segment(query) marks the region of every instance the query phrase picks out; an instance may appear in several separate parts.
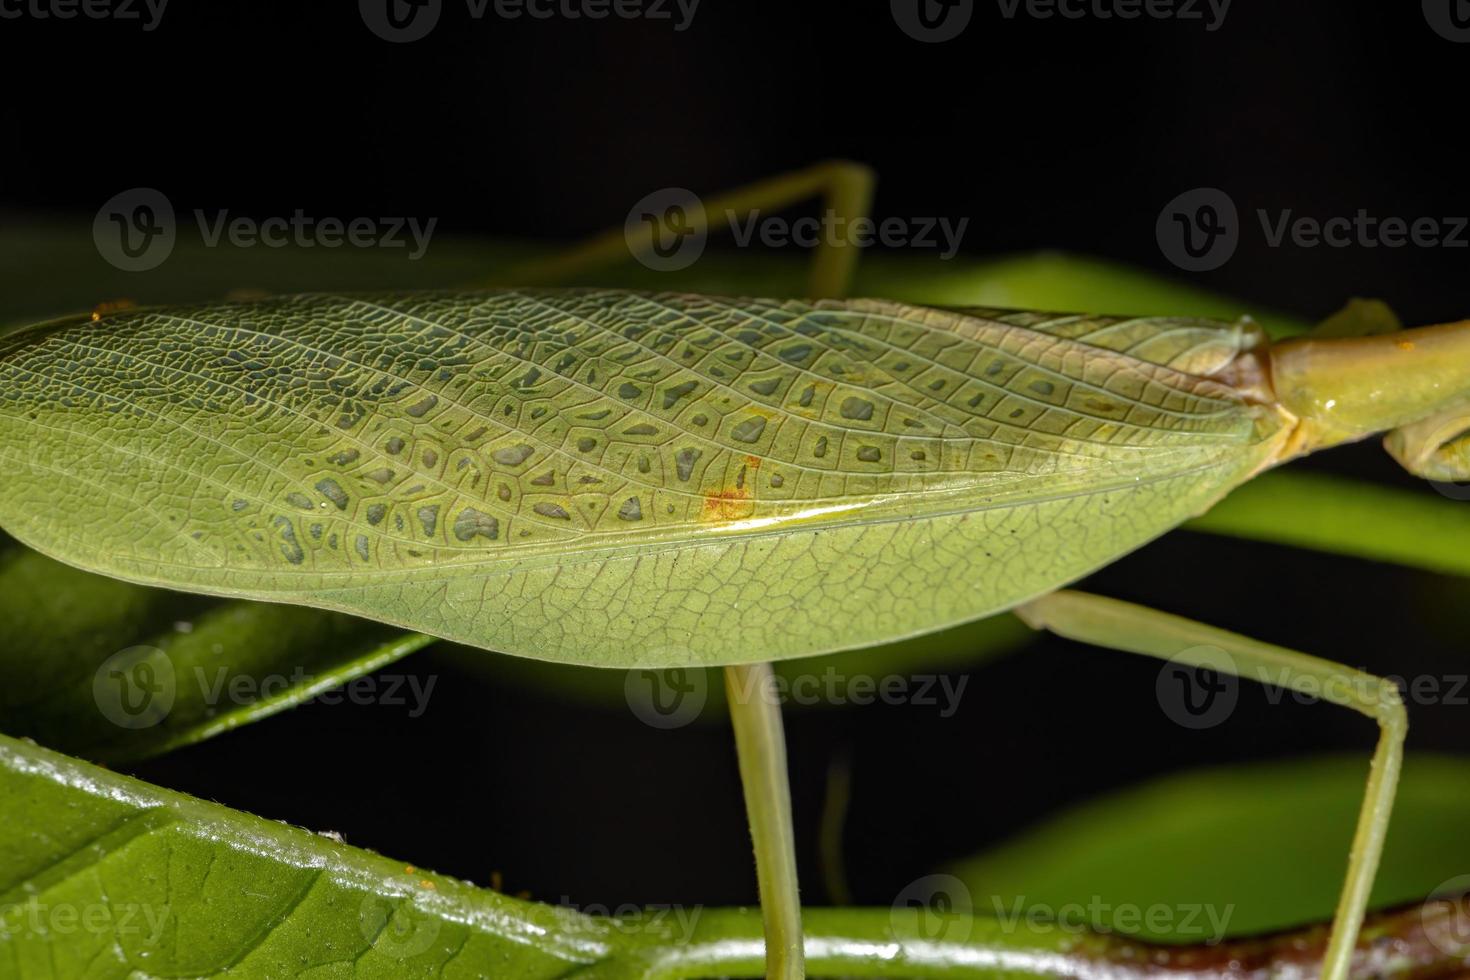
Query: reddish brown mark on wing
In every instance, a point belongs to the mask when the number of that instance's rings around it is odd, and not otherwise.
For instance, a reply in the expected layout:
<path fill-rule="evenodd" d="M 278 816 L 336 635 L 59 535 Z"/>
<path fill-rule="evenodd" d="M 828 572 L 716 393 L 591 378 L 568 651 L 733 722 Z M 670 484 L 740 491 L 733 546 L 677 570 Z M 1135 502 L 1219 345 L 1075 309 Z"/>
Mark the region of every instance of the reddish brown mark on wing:
<path fill-rule="evenodd" d="M 745 455 L 746 464 L 735 484 L 705 496 L 701 512 L 701 521 L 705 523 L 719 523 L 741 520 L 750 517 L 754 511 L 752 492 L 755 474 L 760 468 L 763 458 L 753 455 Z"/>

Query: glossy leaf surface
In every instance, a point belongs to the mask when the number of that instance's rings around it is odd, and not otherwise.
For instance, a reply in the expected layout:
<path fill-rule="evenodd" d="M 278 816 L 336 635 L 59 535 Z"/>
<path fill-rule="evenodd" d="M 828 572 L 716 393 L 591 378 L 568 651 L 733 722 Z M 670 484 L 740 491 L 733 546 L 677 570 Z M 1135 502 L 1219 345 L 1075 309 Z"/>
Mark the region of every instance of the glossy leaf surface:
<path fill-rule="evenodd" d="M 377 978 L 647 980 L 762 974 L 760 918 L 756 911 L 685 906 L 632 910 L 612 919 L 516 899 L 342 844 L 333 839 L 153 787 L 15 740 L 0 737 L 0 796 L 6 800 L 6 819 L 0 823 L 0 976 L 22 980 L 123 980 L 160 976 L 249 980 Z M 1094 975 L 1143 980 L 1156 965 L 1190 966 L 1196 976 L 1237 976 L 1242 964 L 1307 973 L 1321 953 L 1325 928 L 1261 940 L 1151 951 L 1128 937 L 1101 935 L 1075 925 L 971 915 L 937 901 L 932 880 L 891 908 L 807 909 L 804 915 L 810 977 L 1038 978 Z M 1380 952 L 1364 957 L 1358 977 L 1440 977 L 1464 968 L 1470 952 L 1451 910 L 1407 911 L 1366 923 L 1364 945 Z M 1462 796 L 1454 812 L 1462 824 L 1468 815 Z M 1437 942 L 1426 942 L 1421 928 L 1434 925 Z"/>
<path fill-rule="evenodd" d="M 0 833 L 0 976 L 48 978 L 165 976 L 320 977 L 499 976 L 560 977 L 607 956 L 617 943 L 614 929 L 573 913 L 509 898 L 334 842 L 314 834 L 158 789 L 10 739 L 0 738 L 0 789 L 6 807 Z"/>

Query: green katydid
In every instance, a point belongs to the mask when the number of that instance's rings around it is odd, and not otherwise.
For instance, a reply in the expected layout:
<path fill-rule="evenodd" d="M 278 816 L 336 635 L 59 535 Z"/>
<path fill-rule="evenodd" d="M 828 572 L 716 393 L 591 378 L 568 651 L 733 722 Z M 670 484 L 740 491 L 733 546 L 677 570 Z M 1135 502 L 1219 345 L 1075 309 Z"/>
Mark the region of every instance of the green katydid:
<path fill-rule="evenodd" d="M 81 567 L 145 584 L 342 610 L 509 654 L 604 667 L 726 666 L 765 912 L 769 976 L 802 975 L 801 935 L 780 719 L 771 699 L 757 696 L 770 660 L 868 645 L 1004 611 L 1073 639 L 1305 689 L 1372 717 L 1382 729 L 1322 973 L 1329 980 L 1346 978 L 1391 810 L 1407 719 L 1394 686 L 1347 667 L 1064 586 L 1185 521 L 1263 470 L 1318 449 L 1390 430 L 1389 447 L 1411 472 L 1441 479 L 1466 471 L 1459 442 L 1470 379 L 1470 322 L 1365 336 L 1303 338 L 1270 345 L 1251 323 L 933 308 L 875 300 L 767 300 L 619 291 L 511 288 L 482 291 L 358 296 L 302 295 L 201 307 L 122 310 L 48 322 L 0 337 L 0 450 L 10 467 L 0 525 L 33 548 Z M 824 188 L 845 212 L 865 210 L 869 188 L 861 171 L 839 166 L 801 173 L 726 199 L 739 209 L 773 206 Z M 813 297 L 842 294 L 856 249 L 823 252 L 813 276 Z M 550 269 L 558 275 L 652 243 L 601 238 Z"/>

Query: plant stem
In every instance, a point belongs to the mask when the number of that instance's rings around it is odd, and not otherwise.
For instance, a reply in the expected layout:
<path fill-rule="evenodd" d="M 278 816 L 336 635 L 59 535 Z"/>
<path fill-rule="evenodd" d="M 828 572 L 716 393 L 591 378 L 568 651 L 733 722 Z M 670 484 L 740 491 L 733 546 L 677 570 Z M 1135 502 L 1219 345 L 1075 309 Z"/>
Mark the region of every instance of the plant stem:
<path fill-rule="evenodd" d="M 784 732 L 770 663 L 726 666 L 725 679 L 749 824 L 753 838 L 760 899 L 764 923 L 767 980 L 802 980 L 805 974 L 800 907 Z"/>
<path fill-rule="evenodd" d="M 1262 936 L 1188 945 L 1153 944 L 1122 936 L 1029 919 L 1010 921 L 956 912 L 934 937 L 907 935 L 888 908 L 816 908 L 808 910 L 806 938 L 812 977 L 897 978 L 940 980 L 1070 980 L 1084 978 L 1119 980 L 1237 980 L 1255 977 L 1319 975 L 1329 930 L 1326 924 Z M 1469 897 L 1414 904 L 1370 916 L 1364 924 L 1350 976 L 1354 980 L 1458 980 L 1470 974 Z M 687 935 L 651 945 L 625 958 L 602 963 L 578 974 L 579 980 L 685 980 L 714 976 L 755 977 L 762 967 L 760 924 L 753 909 L 703 909 Z"/>

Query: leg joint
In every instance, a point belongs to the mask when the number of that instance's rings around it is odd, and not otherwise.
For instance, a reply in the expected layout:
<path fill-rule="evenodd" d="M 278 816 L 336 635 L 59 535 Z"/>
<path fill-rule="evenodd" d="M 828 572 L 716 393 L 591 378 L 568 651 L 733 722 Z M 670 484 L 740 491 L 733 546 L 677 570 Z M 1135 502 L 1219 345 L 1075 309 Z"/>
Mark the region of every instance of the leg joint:
<path fill-rule="evenodd" d="M 1385 730 L 1401 735 L 1408 730 L 1408 716 L 1400 688 L 1393 681 L 1380 678 L 1375 678 L 1379 683 L 1378 695 L 1376 699 L 1373 716 Z"/>

